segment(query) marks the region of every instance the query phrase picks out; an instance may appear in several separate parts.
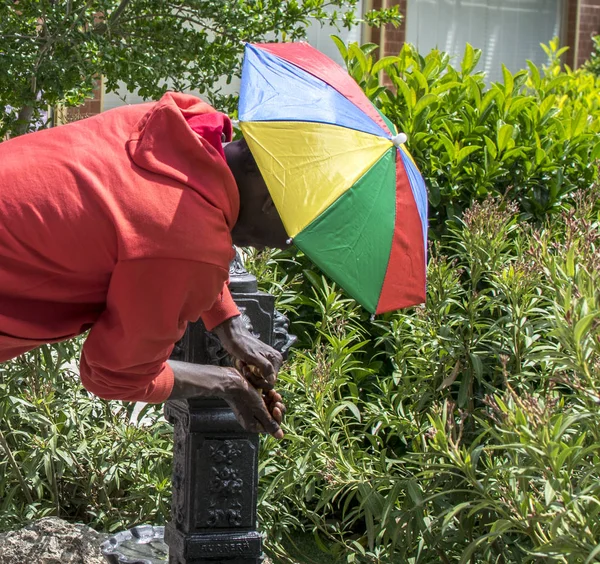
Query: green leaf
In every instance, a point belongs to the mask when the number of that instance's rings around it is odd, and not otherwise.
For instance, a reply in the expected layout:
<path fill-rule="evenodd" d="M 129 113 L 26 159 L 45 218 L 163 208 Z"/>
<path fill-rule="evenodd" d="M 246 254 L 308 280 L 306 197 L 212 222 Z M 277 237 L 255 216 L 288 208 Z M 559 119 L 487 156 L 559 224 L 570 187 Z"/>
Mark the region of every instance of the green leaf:
<path fill-rule="evenodd" d="M 335 44 L 341 56 L 345 63 L 349 62 L 348 61 L 348 51 L 344 42 L 341 38 L 335 35 L 330 35 L 330 37 Z"/>
<path fill-rule="evenodd" d="M 401 59 L 397 56 L 385 56 L 378 60 L 374 65 L 371 71 L 374 75 L 381 71 L 386 69 L 390 66 L 397 64 Z"/>
<path fill-rule="evenodd" d="M 590 160 L 593 161 L 600 159 L 600 141 L 598 141 L 595 145 L 592 151 L 591 150 Z"/>
<path fill-rule="evenodd" d="M 394 77 L 393 81 L 395 85 L 401 93 L 403 97 L 407 107 L 409 114 L 412 114 L 412 110 L 414 105 L 413 98 L 417 98 L 415 94 L 405 81 L 400 77 Z"/>
<path fill-rule="evenodd" d="M 465 509 L 469 508 L 472 505 L 471 502 L 462 502 L 455 506 L 445 515 L 442 523 L 441 532 L 443 535 L 446 530 L 453 520 L 455 516 Z"/>
<path fill-rule="evenodd" d="M 449 139 L 446 135 L 442 133 L 438 138 L 440 142 L 444 145 L 450 161 L 455 161 L 454 157 L 456 153 L 456 149 L 455 145 L 452 140 Z"/>
<path fill-rule="evenodd" d="M 550 95 L 545 98 L 541 102 L 539 106 L 539 111 L 540 121 L 543 121 L 544 119 L 551 110 L 555 108 L 556 96 L 554 95 Z"/>
<path fill-rule="evenodd" d="M 441 193 L 439 187 L 436 183 L 430 183 L 428 187 L 428 199 L 430 203 L 433 208 L 437 208 L 441 201 Z"/>
<path fill-rule="evenodd" d="M 482 115 L 491 105 L 496 99 L 498 95 L 498 90 L 489 90 L 484 96 L 482 100 L 481 105 L 479 109 Z"/>
<path fill-rule="evenodd" d="M 508 146 L 513 134 L 514 128 L 511 124 L 504 124 L 499 128 L 497 136 L 497 146 L 500 153 L 506 150 Z"/>
<path fill-rule="evenodd" d="M 531 81 L 533 85 L 536 90 L 540 88 L 541 78 L 539 70 L 535 64 L 531 61 L 527 59 L 527 64 L 529 68 Z"/>
<path fill-rule="evenodd" d="M 458 396 L 458 407 L 464 408 L 467 404 L 470 398 L 469 396 L 471 380 L 469 372 L 465 371 L 462 378 Z"/>
<path fill-rule="evenodd" d="M 596 320 L 600 321 L 600 312 L 595 312 L 590 314 L 589 314 L 579 320 L 576 324 L 574 330 L 574 339 L 576 344 L 581 344 L 584 337 L 594 322 Z"/>
<path fill-rule="evenodd" d="M 461 68 L 463 76 L 470 73 L 474 66 L 475 56 L 475 52 L 472 46 L 467 42 L 465 50 L 461 64 Z"/>
<path fill-rule="evenodd" d="M 521 96 L 519 97 L 515 97 L 512 102 L 510 106 L 510 115 L 517 117 L 522 114 L 524 108 L 528 106 L 533 105 L 532 99 L 528 96 Z"/>
<path fill-rule="evenodd" d="M 472 557 L 482 544 L 491 542 L 495 538 L 499 536 L 505 531 L 510 530 L 511 526 L 510 522 L 502 519 L 502 523 L 494 523 L 497 529 L 491 532 L 481 536 L 467 546 L 461 555 L 460 564 L 469 564 Z"/>
<path fill-rule="evenodd" d="M 481 360 L 477 354 L 473 353 L 469 353 L 469 355 L 475 376 L 480 380 L 483 378 L 483 365 Z"/>
<path fill-rule="evenodd" d="M 549 506 L 555 498 L 556 496 L 556 492 L 552 485 L 551 480 L 546 480 L 544 491 L 545 501 L 546 505 Z"/>
<path fill-rule="evenodd" d="M 477 146 L 467 146 L 459 150 L 456 159 L 456 164 L 460 164 L 472 154 L 481 149 L 481 147 Z"/>
<path fill-rule="evenodd" d="M 332 411 L 329 417 L 330 420 L 333 420 L 342 410 L 347 409 L 351 412 L 355 419 L 359 422 L 361 422 L 361 414 L 359 408 L 353 403 L 349 401 L 344 401 L 337 405 Z"/>
<path fill-rule="evenodd" d="M 424 109 L 438 101 L 438 96 L 431 94 L 426 94 L 420 98 L 414 108 L 414 116 L 418 116 Z"/>
<path fill-rule="evenodd" d="M 535 159 L 536 165 L 540 165 L 546 158 L 546 153 L 543 149 L 539 148 L 536 148 Z"/>
<path fill-rule="evenodd" d="M 367 56 L 374 51 L 380 47 L 378 44 L 374 43 L 365 43 L 360 46 L 361 51 Z"/>
<path fill-rule="evenodd" d="M 366 56 L 364 53 L 356 43 L 351 43 L 348 48 L 348 54 L 349 60 L 356 59 L 357 62 L 363 75 L 370 71 L 369 64 Z"/>
<path fill-rule="evenodd" d="M 513 148 L 508 150 L 503 154 L 502 159 L 503 162 L 512 158 L 526 158 L 525 148 L 521 147 Z M 514 140 L 511 139 L 509 142 L 509 147 L 515 146 Z"/>
<path fill-rule="evenodd" d="M 305 269 L 303 272 L 304 277 L 308 280 L 313 287 L 318 289 L 322 287 L 321 279 L 315 272 L 311 270 Z"/>
<path fill-rule="evenodd" d="M 512 96 L 514 87 L 514 78 L 512 74 L 505 65 L 502 65 L 502 69 L 504 82 L 504 93 L 506 97 Z"/>
<path fill-rule="evenodd" d="M 410 76 L 416 80 L 419 88 L 422 92 L 422 94 L 428 93 L 429 89 L 426 77 L 418 70 L 414 68 Z"/>
<path fill-rule="evenodd" d="M 448 81 L 433 87 L 430 92 L 433 94 L 440 95 L 450 90 L 460 88 L 462 85 L 462 83 L 455 81 Z"/>
<path fill-rule="evenodd" d="M 420 507 L 423 503 L 423 499 L 421 491 L 418 485 L 417 486 L 417 481 L 413 479 L 409 479 L 407 483 L 407 490 L 410 498 L 413 502 L 416 507 Z"/>
<path fill-rule="evenodd" d="M 494 161 L 496 159 L 497 155 L 497 149 L 495 144 L 494 143 L 488 136 L 484 135 L 484 138 L 488 152 Z"/>
<path fill-rule="evenodd" d="M 569 278 L 573 278 L 575 275 L 575 247 L 570 247 L 566 254 L 566 273 Z"/>
<path fill-rule="evenodd" d="M 577 137 L 583 133 L 587 125 L 588 121 L 588 114 L 585 108 L 581 108 L 573 118 L 571 128 L 571 137 L 573 138 Z"/>
<path fill-rule="evenodd" d="M 473 77 L 469 77 L 469 84 L 471 95 L 474 101 L 475 107 L 480 108 L 482 99 L 481 95 L 481 91 L 478 83 Z"/>
<path fill-rule="evenodd" d="M 586 560 L 584 564 L 590 564 L 598 561 L 598 556 L 600 556 L 600 544 L 598 544 L 590 553 Z"/>

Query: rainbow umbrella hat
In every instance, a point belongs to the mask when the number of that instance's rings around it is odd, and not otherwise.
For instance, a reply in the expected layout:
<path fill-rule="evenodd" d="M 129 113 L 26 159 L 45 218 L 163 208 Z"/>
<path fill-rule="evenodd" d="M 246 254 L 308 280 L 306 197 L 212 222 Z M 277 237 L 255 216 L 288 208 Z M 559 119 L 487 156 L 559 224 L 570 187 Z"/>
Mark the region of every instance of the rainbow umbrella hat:
<path fill-rule="evenodd" d="M 424 302 L 426 279 L 427 193 L 423 179 L 409 154 L 402 145 L 406 138 L 371 103 L 347 72 L 330 59 L 306 43 L 248 44 L 245 49 L 239 107 L 240 126 L 268 187 L 288 234 L 297 246 L 324 272 L 371 313 L 381 313 Z"/>

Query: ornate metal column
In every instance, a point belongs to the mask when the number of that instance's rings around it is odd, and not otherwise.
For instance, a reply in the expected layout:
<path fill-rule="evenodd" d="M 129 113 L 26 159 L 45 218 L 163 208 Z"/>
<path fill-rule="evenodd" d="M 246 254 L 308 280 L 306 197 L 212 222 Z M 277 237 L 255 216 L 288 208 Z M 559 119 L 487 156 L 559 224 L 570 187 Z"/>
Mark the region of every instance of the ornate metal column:
<path fill-rule="evenodd" d="M 165 539 L 169 547 L 169 564 L 257 564 L 263 561 L 261 538 L 256 528 L 259 436 L 244 431 L 225 402 L 217 399 L 166 402 L 165 415 L 174 426 L 174 440 L 173 493 L 171 519 L 165 529 Z M 296 338 L 289 335 L 287 319 L 274 310 L 274 296 L 258 291 L 256 278 L 245 270 L 238 254 L 230 268 L 230 290 L 244 318 L 247 327 L 263 341 L 273 346 L 286 355 Z M 182 361 L 203 364 L 231 365 L 231 360 L 221 346 L 216 336 L 208 332 L 200 321 L 191 325 L 174 351 L 173 358 Z"/>

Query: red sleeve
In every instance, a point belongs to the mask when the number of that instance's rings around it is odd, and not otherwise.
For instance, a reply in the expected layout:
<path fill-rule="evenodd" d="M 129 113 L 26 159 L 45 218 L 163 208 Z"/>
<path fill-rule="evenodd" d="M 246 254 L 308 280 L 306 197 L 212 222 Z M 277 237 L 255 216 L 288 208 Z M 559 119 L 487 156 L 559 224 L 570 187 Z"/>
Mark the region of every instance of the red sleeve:
<path fill-rule="evenodd" d="M 205 312 L 201 316 L 202 320 L 207 330 L 211 331 L 226 320 L 234 316 L 241 315 L 230 293 L 228 283 L 225 283 L 221 292 L 211 309 Z"/>
<path fill-rule="evenodd" d="M 112 275 L 105 310 L 91 329 L 83 348 L 80 364 L 81 381 L 87 390 L 102 398 L 159 403 L 167 399 L 172 391 L 174 377 L 171 369 L 166 363 L 176 342 L 183 336 L 188 322 L 197 320 L 200 314 L 210 308 L 228 276 L 226 269 L 198 262 L 174 259 L 143 259 L 119 262 Z"/>

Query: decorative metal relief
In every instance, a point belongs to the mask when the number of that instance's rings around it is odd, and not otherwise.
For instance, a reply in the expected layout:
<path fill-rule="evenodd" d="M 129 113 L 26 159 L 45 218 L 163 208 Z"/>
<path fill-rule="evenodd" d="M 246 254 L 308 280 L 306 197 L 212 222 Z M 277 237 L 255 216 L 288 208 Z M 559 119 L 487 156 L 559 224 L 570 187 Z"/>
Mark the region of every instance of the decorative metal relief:
<path fill-rule="evenodd" d="M 252 526 L 254 518 L 254 507 L 256 480 L 252 474 L 256 450 L 251 441 L 246 439 L 231 439 L 227 440 L 205 440 L 198 451 L 197 460 L 203 460 L 203 466 L 197 473 L 196 499 L 203 499 L 203 503 L 197 507 L 196 528 L 224 528 Z"/>
<path fill-rule="evenodd" d="M 174 429 L 174 436 L 172 482 L 172 499 L 171 508 L 172 518 L 178 528 L 183 527 L 185 516 L 186 493 L 185 489 L 186 463 L 186 448 L 187 426 L 183 420 L 176 419 Z"/>

